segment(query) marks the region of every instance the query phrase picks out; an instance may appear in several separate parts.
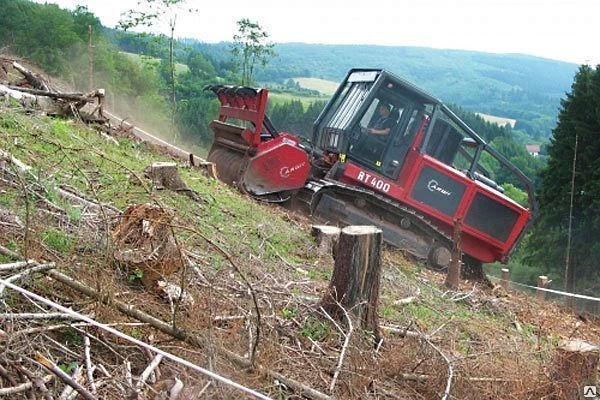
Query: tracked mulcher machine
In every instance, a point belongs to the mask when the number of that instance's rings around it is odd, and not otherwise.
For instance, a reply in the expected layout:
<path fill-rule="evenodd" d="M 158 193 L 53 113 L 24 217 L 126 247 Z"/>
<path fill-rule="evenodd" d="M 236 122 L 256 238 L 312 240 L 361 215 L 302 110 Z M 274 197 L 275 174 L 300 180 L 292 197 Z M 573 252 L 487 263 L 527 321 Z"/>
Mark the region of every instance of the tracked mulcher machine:
<path fill-rule="evenodd" d="M 314 124 L 311 141 L 302 142 L 298 136 L 275 129 L 265 112 L 268 94 L 266 89 L 217 85 L 205 87 L 217 95 L 221 105 L 218 118 L 210 123 L 215 138 L 207 160 L 214 162 L 220 179 L 257 198 L 273 201 L 305 203 L 316 218 L 338 225 L 365 224 L 380 226 L 387 243 L 405 250 L 436 268 L 444 268 L 449 264 L 453 230 L 458 223 L 461 227 L 464 264 L 480 268 L 482 262 L 506 262 L 532 221 L 536 208 L 532 184 L 528 178 L 481 138 L 439 100 L 389 72 L 377 69 L 351 69 Z M 528 206 L 523 206 L 505 195 L 501 186 L 493 180 L 485 166 L 501 172 L 503 181 L 516 185 L 528 194 Z M 378 122 L 382 105 L 388 110 L 386 135 L 374 135 L 369 128 Z"/>

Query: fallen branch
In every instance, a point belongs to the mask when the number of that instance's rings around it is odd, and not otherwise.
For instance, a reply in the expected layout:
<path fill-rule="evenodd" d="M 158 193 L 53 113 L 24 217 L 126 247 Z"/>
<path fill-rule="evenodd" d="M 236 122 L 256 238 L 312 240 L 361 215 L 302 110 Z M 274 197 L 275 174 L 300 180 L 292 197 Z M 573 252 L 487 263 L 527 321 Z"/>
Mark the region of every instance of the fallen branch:
<path fill-rule="evenodd" d="M 143 386 L 146 382 L 152 373 L 158 366 L 162 360 L 163 359 L 163 355 L 161 354 L 157 354 L 150 364 L 145 369 L 140 376 L 138 381 L 136 385 L 136 389 L 138 390 L 142 389 Z"/>
<path fill-rule="evenodd" d="M 55 270 L 50 270 L 47 274 L 54 279 L 88 296 L 115 307 L 126 315 L 148 324 L 161 331 L 175 338 L 189 343 L 195 346 L 207 348 L 214 345 L 207 340 L 179 329 L 138 309 L 133 306 L 108 297 L 101 295 L 93 289 Z M 76 312 L 8 282 L 0 280 L 0 285 L 4 285 L 29 297 L 52 307 L 62 312 L 69 313 L 76 319 L 85 321 L 84 325 L 90 325 L 95 326 L 158 354 L 163 354 L 166 358 L 186 366 L 211 378 L 261 399 L 270 399 L 264 395 L 187 361 L 125 334 L 104 324 L 99 323 L 89 317 Z M 260 371 L 306 397 L 316 400 L 332 400 L 331 397 L 308 386 L 285 376 L 275 371 L 256 366 Z M 242 368 L 252 368 L 252 364 L 248 359 L 222 347 L 216 347 L 217 354 Z M 9 250 L 10 256 L 18 259 L 23 257 Z M 0 254 L 3 249 L 0 245 Z"/>
<path fill-rule="evenodd" d="M 203 338 L 173 327 L 173 326 L 142 311 L 137 309 L 133 306 L 108 297 L 99 295 L 95 290 L 84 285 L 63 274 L 56 271 L 49 271 L 48 275 L 60 282 L 90 297 L 96 298 L 106 304 L 112 305 L 125 314 L 142 322 L 147 323 L 157 329 L 175 338 L 189 343 L 195 346 L 207 348 L 214 347 L 218 354 L 242 368 L 252 368 L 252 364 L 248 359 L 222 347 L 215 346 Z M 272 378 L 277 380 L 296 391 L 301 393 L 305 396 L 317 400 L 331 399 L 329 396 L 307 386 L 290 378 L 288 378 L 272 370 L 266 370 L 265 373 Z M 144 343 L 139 345 L 153 351 L 158 352 L 152 347 Z M 83 316 L 80 319 L 86 320 Z"/>
<path fill-rule="evenodd" d="M 346 309 L 340 305 L 340 307 L 343 311 L 348 323 L 348 333 L 341 332 L 345 337 L 344 343 L 342 347 L 336 368 L 328 391 L 333 392 L 338 377 L 342 368 L 344 360 L 350 341 L 351 336 L 353 332 L 353 325 L 350 317 Z"/>
<path fill-rule="evenodd" d="M 4 264 L 0 265 L 0 271 L 10 271 L 19 269 L 29 265 L 32 265 L 33 261 L 29 260 L 30 261 L 22 261 L 11 263 Z"/>
<path fill-rule="evenodd" d="M 388 331 L 398 335 L 402 337 L 405 337 L 419 339 L 424 339 L 428 336 L 427 335 L 417 332 L 409 330 L 406 328 L 401 328 L 384 325 L 380 325 L 380 328 L 386 331 Z"/>
<path fill-rule="evenodd" d="M 503 378 L 481 377 L 456 377 L 459 379 L 466 380 L 470 382 L 484 382 L 497 383 L 514 382 L 518 382 L 522 379 L 518 379 L 510 378 L 512 379 Z M 437 379 L 437 376 L 428 375 L 424 374 L 406 373 L 402 373 L 397 375 L 399 379 L 424 382 L 430 379 Z"/>
<path fill-rule="evenodd" d="M 11 276 L 6 279 L 5 278 L 5 282 L 13 282 L 22 278 L 35 272 L 39 272 L 55 268 L 55 263 L 46 263 L 44 264 L 38 264 L 17 274 Z M 2 295 L 5 287 L 4 284 L 0 284 L 0 298 Z"/>
<path fill-rule="evenodd" d="M 40 364 L 53 373 L 65 383 L 70 386 L 80 394 L 84 399 L 89 400 L 96 400 L 98 399 L 94 396 L 83 387 L 79 383 L 74 380 L 57 366 L 49 360 L 42 354 L 36 351 L 35 358 Z"/>
<path fill-rule="evenodd" d="M 8 89 L 19 91 L 30 94 L 38 96 L 44 96 L 49 97 L 55 99 L 71 101 L 82 102 L 92 102 L 96 99 L 104 96 L 104 89 L 99 89 L 86 94 L 84 93 L 65 93 L 46 90 L 33 89 L 24 87 L 7 85 Z"/>
<path fill-rule="evenodd" d="M 454 371 L 451 363 L 447 356 L 436 346 L 428 339 L 430 338 L 425 337 L 424 340 L 426 343 L 439 353 L 446 363 L 448 368 L 448 375 L 446 387 L 443 395 L 441 400 L 446 400 L 450 394 Z"/>
<path fill-rule="evenodd" d="M 77 396 L 77 394 L 73 387 L 69 385 L 67 385 L 63 390 L 60 395 L 59 400 L 70 400 L 76 396 Z M 83 370 L 83 366 L 78 366 L 74 371 L 71 377 L 71 379 L 75 382 L 79 383 L 79 381 L 82 377 Z"/>
<path fill-rule="evenodd" d="M 103 208 L 111 212 L 111 213 L 120 214 L 120 210 L 112 205 L 107 204 L 103 204 L 93 200 L 85 198 L 83 194 L 77 193 L 72 189 L 69 188 L 69 190 L 63 187 L 55 187 L 54 189 L 59 196 L 65 200 L 69 201 L 70 203 L 93 209 L 94 211 L 98 213 L 100 208 Z"/>
<path fill-rule="evenodd" d="M 34 320 L 57 319 L 73 319 L 72 315 L 65 313 L 0 313 L 0 320 L 8 319 L 13 320 Z"/>
<path fill-rule="evenodd" d="M 27 69 L 23 66 L 15 61 L 13 61 L 12 66 L 23 75 L 28 82 L 35 88 L 40 89 L 44 91 L 48 91 L 49 87 L 45 81 L 35 74 Z"/>
<path fill-rule="evenodd" d="M 169 400 L 176 400 L 178 399 L 180 394 L 184 387 L 184 386 L 183 382 L 176 377 L 174 378 L 175 382 L 174 384 L 169 391 Z M 210 380 L 199 393 L 198 392 L 197 398 L 201 398 L 204 392 L 212 382 Z"/>
<path fill-rule="evenodd" d="M 74 318 L 82 320 L 89 324 L 135 344 L 143 348 L 146 348 L 169 359 L 192 369 L 220 382 L 233 387 L 257 398 L 265 400 L 272 400 L 272 399 L 251 389 L 234 382 L 229 379 L 214 373 L 188 361 L 123 333 L 117 330 L 54 302 L 4 280 L 0 279 L 0 283 L 34 300 L 54 308 L 60 311 L 72 314 Z M 150 320 L 158 321 L 162 327 L 167 326 L 171 331 L 172 329 L 170 325 L 131 307 L 136 315 L 144 315 Z M 227 352 L 231 353 L 237 357 L 241 363 L 249 367 L 249 362 L 245 359 L 235 354 L 224 349 L 220 349 L 221 352 Z M 67 281 L 73 281 L 72 279 L 56 272 L 52 274 L 54 277 L 67 278 Z M 94 293 L 94 290 L 77 282 L 78 285 Z M 100 299 L 108 303 L 108 297 L 96 295 Z M 196 344 L 202 342 L 202 338 L 196 338 Z M 116 300 L 112 300 L 113 305 Z M 181 332 L 176 329 L 175 332 Z M 131 308 L 126 306 L 125 309 Z"/>
<path fill-rule="evenodd" d="M 23 257 L 17 253 L 13 251 L 2 246 L 0 246 L 0 254 L 4 255 L 13 259 L 14 260 L 21 260 Z M 31 265 L 37 264 L 36 262 L 29 260 L 31 261 L 25 261 L 28 263 L 33 264 Z"/>
<path fill-rule="evenodd" d="M 333 398 L 323 393 L 289 378 L 281 374 L 274 371 L 268 371 L 269 376 L 274 379 L 278 381 L 287 387 L 300 394 L 305 397 L 316 400 L 334 400 Z"/>
<path fill-rule="evenodd" d="M 0 396 L 12 395 L 16 394 L 21 393 L 33 388 L 33 382 L 29 381 L 16 386 L 4 388 L 0 388 Z M 47 375 L 41 378 L 44 383 L 48 383 L 54 379 L 54 375 Z"/>
<path fill-rule="evenodd" d="M 88 335 L 84 335 L 84 352 L 86 372 L 87 379 L 91 389 L 92 394 L 96 395 L 96 387 L 95 382 L 93 376 L 93 370 L 91 361 L 90 346 L 90 340 Z"/>

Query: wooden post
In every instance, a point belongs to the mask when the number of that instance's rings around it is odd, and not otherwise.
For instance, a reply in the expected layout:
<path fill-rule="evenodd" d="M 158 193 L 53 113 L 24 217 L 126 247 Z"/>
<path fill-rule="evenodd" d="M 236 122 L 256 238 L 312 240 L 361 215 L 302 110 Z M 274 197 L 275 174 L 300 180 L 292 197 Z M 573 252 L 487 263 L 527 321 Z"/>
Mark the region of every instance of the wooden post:
<path fill-rule="evenodd" d="M 94 71 L 93 42 L 93 32 L 92 25 L 88 25 L 88 50 L 89 76 L 89 80 L 88 84 L 89 86 L 89 90 L 92 91 L 93 90 L 94 82 L 93 75 L 94 77 Z"/>
<path fill-rule="evenodd" d="M 342 229 L 337 246 L 333 273 L 328 289 L 319 304 L 328 314 L 340 321 L 346 321 L 341 306 L 356 316 L 360 327 L 364 330 L 370 331 L 378 342 L 380 338 L 377 313 L 380 281 L 382 230 L 374 226 L 349 226 Z"/>
<path fill-rule="evenodd" d="M 508 287 L 510 271 L 508 268 L 502 268 L 501 271 L 501 281 L 500 283 L 501 287 L 505 289 L 506 291 L 508 288 Z"/>
<path fill-rule="evenodd" d="M 575 339 L 576 340 L 567 340 L 559 342 L 553 362 L 553 377 L 554 379 L 557 399 L 566 400 L 583 398 L 584 391 L 584 387 L 597 385 L 597 372 L 600 356 L 600 348 L 584 341 Z"/>
<path fill-rule="evenodd" d="M 461 246 L 461 233 L 462 231 L 461 220 L 459 217 L 455 222 L 453 237 L 453 241 L 452 258 L 449 266 L 448 271 L 446 278 L 445 285 L 449 288 L 454 290 L 458 289 L 460 281 L 461 269 L 461 253 L 462 255 Z"/>
<path fill-rule="evenodd" d="M 319 256 L 323 256 L 327 254 L 332 254 L 338 241 L 341 231 L 339 227 L 327 225 L 313 225 L 311 228 L 311 235 L 316 239 L 317 245 L 317 252 Z"/>
<path fill-rule="evenodd" d="M 544 289 L 546 286 L 550 281 L 549 281 L 547 276 L 539 276 L 538 279 L 538 288 Z M 536 293 L 536 298 L 539 300 L 544 300 L 545 298 L 545 291 L 541 290 L 538 289 Z"/>

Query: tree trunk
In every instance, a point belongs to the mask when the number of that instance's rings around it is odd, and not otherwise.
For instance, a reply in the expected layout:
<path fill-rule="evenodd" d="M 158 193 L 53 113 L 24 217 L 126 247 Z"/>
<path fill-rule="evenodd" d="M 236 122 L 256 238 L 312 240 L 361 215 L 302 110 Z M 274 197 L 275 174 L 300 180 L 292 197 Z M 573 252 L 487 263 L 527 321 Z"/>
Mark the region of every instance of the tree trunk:
<path fill-rule="evenodd" d="M 584 386 L 593 386 L 597 384 L 597 371 L 600 355 L 600 348 L 586 342 L 579 340 L 568 340 L 560 342 L 557 348 L 553 363 L 553 376 L 555 383 L 557 399 L 566 400 L 583 398 L 584 390 Z"/>
<path fill-rule="evenodd" d="M 360 327 L 364 330 L 370 331 L 378 342 L 380 337 L 378 325 L 378 317 L 377 313 L 380 281 L 382 230 L 372 226 L 349 226 L 342 229 L 336 248 L 334 269 L 328 290 L 320 301 L 319 305 L 334 318 L 340 321 L 345 321 L 344 312 L 340 307 L 350 311 L 357 319 Z"/>
<path fill-rule="evenodd" d="M 462 231 L 461 220 L 457 219 L 455 222 L 453 237 L 453 241 L 452 258 L 449 266 L 448 271 L 445 282 L 445 285 L 449 288 L 453 290 L 457 290 L 459 288 L 461 271 L 461 258 L 462 252 L 461 235 Z"/>
<path fill-rule="evenodd" d="M 32 86 L 33 88 L 45 91 L 49 91 L 49 88 L 46 82 L 39 76 L 30 71 L 15 61 L 12 64 L 15 69 L 19 71 Z"/>

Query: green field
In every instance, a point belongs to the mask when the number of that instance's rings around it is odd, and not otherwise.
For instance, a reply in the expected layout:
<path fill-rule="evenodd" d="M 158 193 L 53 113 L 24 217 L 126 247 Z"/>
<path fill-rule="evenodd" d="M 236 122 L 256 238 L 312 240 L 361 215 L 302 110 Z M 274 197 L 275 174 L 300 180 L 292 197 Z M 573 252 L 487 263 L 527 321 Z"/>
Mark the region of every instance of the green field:
<path fill-rule="evenodd" d="M 507 118 L 481 113 L 475 113 L 478 115 L 486 121 L 492 123 L 494 123 L 500 126 L 504 126 L 508 125 L 512 128 L 514 128 L 516 124 L 516 119 Z"/>
<path fill-rule="evenodd" d="M 296 94 L 290 93 L 273 92 L 269 92 L 269 101 L 276 104 L 279 103 L 287 103 L 293 101 L 300 101 L 305 109 L 310 103 L 317 101 L 324 101 L 328 100 L 330 96 L 304 96 Z"/>
<path fill-rule="evenodd" d="M 335 91 L 340 83 L 332 81 L 323 79 L 315 78 L 301 77 L 297 77 L 292 79 L 299 84 L 303 88 L 305 88 L 319 91 L 321 93 L 327 95 L 332 95 Z"/>

